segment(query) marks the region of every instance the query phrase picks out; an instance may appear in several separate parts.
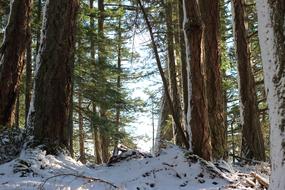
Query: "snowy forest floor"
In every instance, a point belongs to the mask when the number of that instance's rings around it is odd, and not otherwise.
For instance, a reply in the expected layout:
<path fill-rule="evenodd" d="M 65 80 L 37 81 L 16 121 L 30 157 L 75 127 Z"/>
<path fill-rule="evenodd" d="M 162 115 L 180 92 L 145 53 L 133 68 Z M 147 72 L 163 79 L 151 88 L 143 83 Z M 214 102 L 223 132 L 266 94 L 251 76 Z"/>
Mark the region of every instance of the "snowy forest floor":
<path fill-rule="evenodd" d="M 0 190 L 15 190 L 46 189 L 50 190 L 61 189 L 77 189 L 112 190 L 114 189 L 127 190 L 199 190 L 238 189 L 248 190 L 255 189 L 265 189 L 253 175 L 258 173 L 258 176 L 268 180 L 269 168 L 267 164 L 234 168 L 225 162 L 220 162 L 214 165 L 213 163 L 205 161 L 194 155 L 171 144 L 167 144 L 165 148 L 161 150 L 159 156 L 154 157 L 150 157 L 137 151 L 129 151 L 121 154 L 119 161 L 108 165 L 88 166 L 84 165 L 65 155 L 54 156 L 48 155 L 39 148 L 29 149 L 23 150 L 18 158 L 4 164 L 0 165 Z"/>

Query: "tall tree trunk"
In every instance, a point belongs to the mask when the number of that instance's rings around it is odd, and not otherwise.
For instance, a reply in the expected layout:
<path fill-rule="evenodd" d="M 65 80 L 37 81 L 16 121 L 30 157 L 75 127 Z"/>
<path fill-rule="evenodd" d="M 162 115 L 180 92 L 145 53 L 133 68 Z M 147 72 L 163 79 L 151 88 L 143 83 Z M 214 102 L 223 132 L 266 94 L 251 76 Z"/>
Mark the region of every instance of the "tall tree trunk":
<path fill-rule="evenodd" d="M 98 56 L 98 65 L 99 69 L 98 70 L 99 72 L 103 72 L 99 70 L 102 68 L 106 61 L 106 53 L 105 44 L 104 25 L 105 15 L 104 4 L 104 0 L 98 0 L 98 8 L 99 12 L 98 25 L 98 35 L 99 39 Z M 109 141 L 109 135 L 104 127 L 108 127 L 104 125 L 100 128 L 100 132 L 101 146 L 102 154 L 102 160 L 105 164 L 108 161 L 109 157 L 109 153 L 108 151 L 110 142 Z M 101 105 L 100 106 L 100 116 L 102 119 L 103 120 L 107 120 L 106 111 L 105 107 Z M 104 77 L 100 80 L 106 81 L 105 76 L 102 76 Z"/>
<path fill-rule="evenodd" d="M 92 102 L 92 106 L 91 123 L 94 148 L 94 155 L 96 159 L 96 163 L 99 164 L 101 164 L 102 163 L 100 141 L 100 137 L 98 128 L 97 124 L 96 126 L 94 120 L 96 113 L 96 106 L 94 102 Z M 94 27 L 94 19 L 91 15 L 90 18 L 90 43 L 90 52 L 92 60 L 94 64 L 95 69 L 96 69 L 95 54 L 95 46 L 93 33 Z M 94 0 L 90 0 L 89 3 L 90 10 L 94 8 Z"/>
<path fill-rule="evenodd" d="M 68 126 L 70 104 L 71 92 L 71 65 L 73 60 L 75 36 L 76 14 L 78 6 L 78 0 L 58 0 L 56 1 L 47 1 L 45 9 L 44 18 L 45 21 L 43 27 L 40 47 L 38 56 L 37 69 L 35 80 L 33 99 L 32 105 L 29 112 L 29 122 L 34 129 L 35 139 L 42 143 L 55 144 L 69 147 Z"/>
<path fill-rule="evenodd" d="M 207 103 L 206 86 L 204 75 L 203 67 L 204 67 L 201 57 L 204 50 L 202 43 L 203 24 L 201 18 L 198 5 L 196 0 L 190 0 L 192 1 L 183 0 L 184 14 L 184 27 L 186 47 L 188 72 L 188 115 L 187 119 L 188 121 L 188 125 L 191 127 L 193 152 L 198 155 L 207 160 L 210 160 L 212 156 L 212 151 L 209 127 Z"/>
<path fill-rule="evenodd" d="M 123 18 L 119 17 L 118 32 L 118 44 L 117 51 L 118 55 L 117 60 L 117 84 L 116 86 L 119 93 L 121 92 L 121 83 L 122 65 L 121 67 L 122 61 L 122 43 L 123 45 L 122 36 L 122 19 Z M 120 97 L 117 98 L 116 107 L 116 114 L 115 125 L 116 129 L 115 129 L 117 134 L 115 134 L 114 146 L 114 150 L 113 155 L 116 155 L 117 153 L 117 148 L 119 141 L 119 140 L 118 136 L 120 127 L 121 119 L 121 102 Z M 120 0 L 119 5 L 121 5 L 121 1 Z"/>
<path fill-rule="evenodd" d="M 141 1 L 142 0 L 138 0 L 138 3 L 141 10 L 143 14 L 144 19 L 147 25 L 151 39 L 151 42 L 152 46 L 155 56 L 156 63 L 162 80 L 163 86 L 165 93 L 166 99 L 168 103 L 170 109 L 170 113 L 175 123 L 175 124 L 182 135 L 182 141 L 184 146 L 188 149 L 190 148 L 189 140 L 187 135 L 184 130 L 180 120 L 179 117 L 178 113 L 174 111 L 173 103 L 168 89 L 168 85 L 167 80 L 164 74 L 158 51 L 157 45 L 155 42 L 154 36 L 151 24 L 149 20 L 148 21 L 148 16 Z"/>
<path fill-rule="evenodd" d="M 79 151 L 80 157 L 79 157 L 81 162 L 85 164 L 86 162 L 85 154 L 84 137 L 84 127 L 83 129 L 84 125 L 83 122 L 82 105 L 82 97 L 81 90 L 79 87 L 78 102 L 78 111 L 79 127 Z"/>
<path fill-rule="evenodd" d="M 27 119 L 29 111 L 30 103 L 31 99 L 32 83 L 32 44 L 31 27 L 31 22 L 29 22 L 27 32 L 28 30 L 28 37 L 26 49 L 26 73 L 25 90 L 25 127 L 27 127 Z"/>
<path fill-rule="evenodd" d="M 172 3 L 171 1 L 167 1 L 165 5 L 166 20 L 167 34 L 166 32 L 167 38 L 167 43 L 168 63 L 168 72 L 170 95 L 171 96 L 174 110 L 177 114 L 178 118 L 181 122 L 181 107 L 179 94 L 177 84 L 178 86 L 177 79 L 176 64 L 174 52 L 174 36 L 173 31 L 174 33 L 172 14 L 173 12 L 172 7 Z M 183 145 L 182 136 L 184 135 L 181 130 L 178 129 L 179 126 L 176 126 L 175 121 L 173 124 L 173 132 L 174 140 L 175 144 L 182 146 Z"/>
<path fill-rule="evenodd" d="M 211 134 L 212 149 L 213 159 L 220 159 L 224 157 L 226 150 L 226 140 L 225 133 L 226 129 L 224 123 L 224 112 L 223 101 L 222 82 L 220 70 L 220 58 L 219 35 L 219 0 L 200 0 L 200 6 L 203 23 L 204 23 L 203 44 L 205 50 L 203 63 L 205 63 L 206 79 L 207 94 L 208 106 L 208 113 L 209 123 Z"/>
<path fill-rule="evenodd" d="M 259 119 L 257 99 L 256 95 L 254 78 L 252 73 L 250 61 L 249 51 L 247 39 L 247 33 L 245 25 L 245 17 L 244 0 L 233 0 L 232 3 L 233 10 L 234 28 L 234 34 L 236 49 L 238 66 L 239 82 L 240 104 L 240 112 L 242 131 L 242 145 L 241 152 L 242 156 L 247 158 L 261 160 L 265 160 L 265 153 L 264 142 Z"/>
<path fill-rule="evenodd" d="M 285 43 L 285 0 L 259 0 L 256 1 L 258 14 L 258 25 L 259 39 L 261 47 L 263 67 L 265 76 L 265 84 L 267 91 L 267 100 L 269 108 L 269 113 L 271 129 L 270 137 L 271 143 L 271 160 L 272 170 L 269 189 L 272 190 L 281 190 L 285 189 L 285 177 L 284 173 L 285 169 L 285 95 Z"/>
<path fill-rule="evenodd" d="M 26 45 L 28 38 L 28 26 L 32 1 L 30 0 L 14 0 L 11 4 L 10 14 L 8 23 L 5 32 L 3 43 L 0 49 L 0 126 L 11 126 L 13 121 L 12 120 L 12 113 L 15 107 L 16 100 L 19 90 L 20 81 L 24 67 L 24 57 Z"/>
<path fill-rule="evenodd" d="M 179 38 L 180 38 L 179 44 L 181 65 L 182 85 L 183 101 L 183 112 L 184 112 L 183 117 L 184 119 L 182 120 L 186 121 L 187 116 L 188 102 L 188 90 L 187 71 L 187 65 L 186 54 L 185 41 L 183 27 L 183 21 L 184 17 L 183 12 L 183 0 L 179 0 L 179 28 L 180 34 Z"/>

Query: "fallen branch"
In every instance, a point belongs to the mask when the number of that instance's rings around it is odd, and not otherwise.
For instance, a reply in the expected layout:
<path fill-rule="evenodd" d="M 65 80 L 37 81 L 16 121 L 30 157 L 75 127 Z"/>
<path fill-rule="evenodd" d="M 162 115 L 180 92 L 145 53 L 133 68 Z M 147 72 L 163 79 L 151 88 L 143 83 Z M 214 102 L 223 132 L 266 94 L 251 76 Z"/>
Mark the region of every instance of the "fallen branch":
<path fill-rule="evenodd" d="M 249 185 L 251 185 L 249 186 L 253 188 L 256 187 L 256 185 L 251 179 L 245 178 L 246 183 Z"/>
<path fill-rule="evenodd" d="M 258 161 L 253 159 L 245 158 L 235 155 L 231 154 L 228 155 L 231 156 L 237 159 L 239 162 L 243 160 L 243 161 L 253 164 L 262 164 L 266 162 Z"/>
<path fill-rule="evenodd" d="M 106 181 L 102 179 L 92 177 L 88 176 L 78 175 L 79 174 L 74 174 L 70 173 L 72 174 L 60 174 L 49 177 L 46 179 L 45 180 L 39 187 L 40 190 L 44 190 L 44 186 L 48 180 L 53 179 L 51 178 L 56 178 L 62 176 L 73 176 L 75 177 L 84 179 L 92 181 L 99 181 L 99 182 L 107 184 L 115 188 L 115 189 L 119 189 L 119 187 L 110 182 Z"/>
<path fill-rule="evenodd" d="M 254 172 L 251 172 L 250 175 L 255 178 L 258 182 L 266 188 L 268 189 L 269 185 L 269 183 L 267 179 L 266 179 Z"/>

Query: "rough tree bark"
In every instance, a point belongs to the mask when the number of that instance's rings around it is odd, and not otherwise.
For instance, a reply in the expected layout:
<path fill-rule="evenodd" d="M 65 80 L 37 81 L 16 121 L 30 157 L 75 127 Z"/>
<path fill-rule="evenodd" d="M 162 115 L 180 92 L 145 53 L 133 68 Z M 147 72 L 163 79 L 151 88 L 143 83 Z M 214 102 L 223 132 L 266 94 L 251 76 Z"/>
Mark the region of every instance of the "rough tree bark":
<path fill-rule="evenodd" d="M 34 128 L 35 139 L 42 143 L 55 144 L 67 147 L 69 147 L 68 126 L 71 90 L 71 66 L 73 59 L 75 36 L 76 14 L 78 6 L 78 0 L 58 0 L 56 1 L 47 1 L 45 9 L 43 27 L 39 52 L 37 60 L 34 89 L 34 93 L 32 98 L 32 102 L 29 113 L 29 126 Z"/>
<path fill-rule="evenodd" d="M 271 129 L 271 149 L 271 157 L 272 171 L 269 188 L 271 190 L 281 190 L 285 189 L 285 177 L 284 173 L 285 169 L 285 94 L 285 22 L 285 0 L 256 0 L 258 15 L 258 25 L 259 39 L 261 47 L 263 67 L 265 76 L 265 84 L 267 91 L 267 100 L 269 108 L 269 113 Z"/>
<path fill-rule="evenodd" d="M 12 126 L 13 121 L 12 120 L 13 116 L 12 115 L 13 111 L 15 108 L 16 99 L 18 94 L 20 81 L 23 72 L 24 66 L 24 57 L 26 45 L 28 38 L 28 26 L 31 9 L 32 0 L 14 0 L 11 4 L 11 9 L 9 18 L 7 26 L 5 32 L 3 43 L 0 49 L 0 126 Z"/>
<path fill-rule="evenodd" d="M 224 157 L 226 150 L 226 129 L 224 123 L 224 110 L 223 101 L 222 80 L 220 70 L 220 59 L 219 36 L 219 0 L 200 0 L 200 6 L 202 18 L 204 25 L 205 25 L 203 35 L 203 44 L 205 51 L 203 58 L 204 58 L 203 62 L 205 63 L 206 77 L 207 96 L 208 104 L 208 113 L 209 123 L 211 134 L 212 149 L 213 159 L 220 159 Z"/>
<path fill-rule="evenodd" d="M 204 66 L 202 62 L 201 56 L 204 50 L 202 46 L 202 42 L 203 24 L 201 18 L 199 7 L 196 0 L 183 0 L 184 16 L 184 28 L 186 48 L 187 57 L 188 83 L 188 113 L 187 120 L 188 124 L 191 128 L 191 139 L 193 152 L 198 155 L 207 160 L 210 160 L 212 157 L 212 151 L 209 127 L 206 90 L 206 85 L 203 68 Z M 189 131 L 190 134 L 190 128 Z"/>
<path fill-rule="evenodd" d="M 180 96 L 178 90 L 177 75 L 176 68 L 176 64 L 174 52 L 174 33 L 173 22 L 172 13 L 173 15 L 172 4 L 174 2 L 168 1 L 167 1 L 165 5 L 165 16 L 167 31 L 166 33 L 167 41 L 168 65 L 168 70 L 169 88 L 170 94 L 172 101 L 174 110 L 178 115 L 178 119 L 182 122 L 181 115 L 182 117 L 181 109 Z M 176 126 L 175 121 L 173 124 L 173 135 L 175 144 L 182 146 L 183 145 L 182 136 L 184 135 L 181 130 L 178 129 L 179 126 Z"/>
<path fill-rule="evenodd" d="M 251 68 L 249 51 L 247 37 L 247 33 L 245 23 L 245 17 L 244 0 L 232 0 L 233 13 L 234 25 L 234 35 L 236 48 L 238 68 L 239 82 L 240 109 L 240 113 L 242 132 L 242 146 L 241 151 L 242 157 L 259 160 L 265 160 L 265 153 L 264 142 L 259 119 L 258 106 L 255 88 L 255 83 Z"/>

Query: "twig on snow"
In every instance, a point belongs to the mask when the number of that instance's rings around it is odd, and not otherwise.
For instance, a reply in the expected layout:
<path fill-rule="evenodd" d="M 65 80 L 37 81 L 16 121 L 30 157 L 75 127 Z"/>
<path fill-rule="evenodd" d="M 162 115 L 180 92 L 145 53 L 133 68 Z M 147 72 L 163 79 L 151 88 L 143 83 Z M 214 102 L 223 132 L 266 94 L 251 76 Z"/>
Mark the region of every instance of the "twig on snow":
<path fill-rule="evenodd" d="M 119 189 L 119 187 L 112 183 L 102 179 L 92 177 L 88 176 L 81 175 L 75 174 L 69 173 L 71 174 L 60 174 L 49 177 L 46 179 L 45 180 L 39 187 L 39 190 L 44 190 L 44 186 L 48 180 L 53 179 L 51 178 L 56 178 L 62 176 L 73 176 L 77 178 L 80 178 L 92 181 L 96 181 L 107 184 L 115 188 L 115 189 Z"/>

